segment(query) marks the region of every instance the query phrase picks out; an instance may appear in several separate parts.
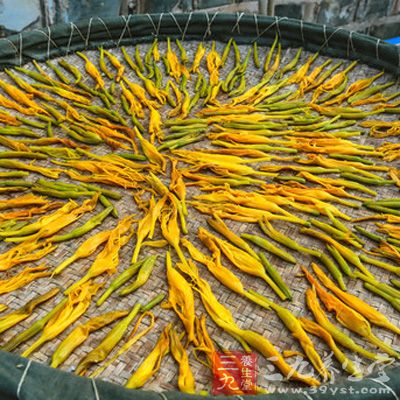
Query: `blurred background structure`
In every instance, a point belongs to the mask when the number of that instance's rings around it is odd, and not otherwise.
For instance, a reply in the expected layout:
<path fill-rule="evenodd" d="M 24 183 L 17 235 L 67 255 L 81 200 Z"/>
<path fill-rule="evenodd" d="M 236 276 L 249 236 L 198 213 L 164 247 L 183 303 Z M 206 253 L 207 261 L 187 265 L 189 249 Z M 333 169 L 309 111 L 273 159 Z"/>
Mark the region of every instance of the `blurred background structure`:
<path fill-rule="evenodd" d="M 400 35 L 400 0 L 259 0 L 254 1 L 232 0 L 0 0 L 0 36 L 4 36 L 24 30 L 47 26 L 55 23 L 76 21 L 80 19 L 94 17 L 109 17 L 121 14 L 171 12 L 196 12 L 203 11 L 212 12 L 255 13 L 298 18 L 305 21 L 334 26 L 365 33 L 382 38 L 388 38 Z"/>

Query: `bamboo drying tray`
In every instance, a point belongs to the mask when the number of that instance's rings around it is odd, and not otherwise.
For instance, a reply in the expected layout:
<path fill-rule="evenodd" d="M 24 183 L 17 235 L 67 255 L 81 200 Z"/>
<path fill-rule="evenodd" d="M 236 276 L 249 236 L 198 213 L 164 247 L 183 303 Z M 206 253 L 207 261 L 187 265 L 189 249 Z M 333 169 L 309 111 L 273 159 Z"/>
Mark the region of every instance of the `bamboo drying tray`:
<path fill-rule="evenodd" d="M 370 38 L 285 19 L 271 19 L 252 16 L 180 15 L 126 17 L 124 21 L 91 20 L 85 25 L 60 26 L 57 30 L 35 32 L 30 35 L 7 39 L 0 54 L 5 66 L 12 63 L 34 70 L 29 58 L 37 59 L 45 72 L 55 78 L 54 72 L 42 61 L 50 57 L 55 64 L 60 57 L 78 68 L 84 76 L 83 82 L 91 86 L 91 78 L 85 74 L 84 62 L 74 51 L 80 50 L 97 65 L 99 51 L 90 49 L 102 44 L 123 63 L 124 61 L 119 47 L 123 44 L 132 56 L 136 48 L 132 44 L 139 43 L 141 55 L 145 55 L 150 46 L 151 33 L 158 38 L 160 55 L 166 52 L 166 36 L 173 38 L 177 29 L 191 63 L 201 38 L 209 52 L 212 38 L 216 40 L 216 49 L 221 55 L 228 39 L 232 35 L 237 41 L 243 59 L 254 40 L 259 40 L 259 56 L 263 61 L 276 34 L 280 35 L 280 40 L 283 46 L 281 65 L 287 64 L 295 55 L 300 44 L 305 48 L 297 66 L 303 65 L 317 49 L 321 52 L 312 67 L 320 65 L 330 57 L 333 64 L 342 60 L 344 68 L 350 64 L 349 58 L 355 58 L 370 64 L 359 63 L 349 74 L 349 85 L 361 78 L 373 76 L 383 68 L 388 71 L 375 82 L 379 84 L 395 80 L 398 67 L 394 48 Z M 273 311 L 262 309 L 223 286 L 203 267 L 199 267 L 201 276 L 209 282 L 218 300 L 231 310 L 239 327 L 254 330 L 267 338 L 280 350 L 302 350 L 298 344 Z M 55 339 L 47 343 L 30 356 L 35 361 L 48 365 L 52 354 L 58 345 L 76 325 L 107 311 L 131 309 L 136 302 L 146 302 L 159 293 L 169 294 L 165 271 L 165 249 L 143 247 L 141 256 L 159 254 L 156 265 L 149 281 L 134 294 L 121 298 L 114 294 L 98 309 L 94 300 L 85 315 Z M 305 291 L 310 286 L 301 274 L 300 265 L 309 266 L 312 257 L 296 252 L 288 251 L 296 257 L 296 265 L 287 263 L 269 253 L 265 253 L 291 290 L 294 298 L 291 302 L 281 302 L 265 282 L 241 272 L 223 258 L 223 264 L 232 270 L 246 286 L 285 306 L 297 316 L 313 317 L 305 305 Z M 156 327 L 132 348 L 101 373 L 100 378 L 122 386 L 155 345 L 161 331 L 171 321 L 179 331 L 184 331 L 178 318 L 172 311 L 156 307 L 153 311 L 156 317 Z M 74 263 L 60 275 L 53 278 L 42 278 L 14 292 L 0 296 L 0 302 L 8 305 L 10 310 L 20 307 L 36 296 L 54 287 L 64 290 L 82 277 L 95 255 Z M 118 220 L 108 217 L 99 227 L 79 239 L 61 243 L 55 251 L 33 265 L 45 262 L 50 269 L 56 268 L 61 261 L 73 254 L 82 241 L 96 232 L 114 227 Z M 387 302 L 365 290 L 360 280 L 345 278 L 348 291 L 364 300 L 384 314 L 396 325 L 400 325 L 400 316 Z M 165 391 L 176 390 L 178 368 L 172 357 L 168 355 L 162 362 L 160 370 L 145 386 L 144 390 Z M 0 346 L 50 311 L 63 296 L 60 292 L 56 298 L 38 307 L 30 317 L 0 336 Z M 73 371 L 81 358 L 94 348 L 112 327 L 107 327 L 90 335 L 88 340 L 71 355 L 61 368 L 66 371 Z M 273 221 L 274 227 L 303 246 L 324 250 L 322 243 L 298 232 L 299 225 L 282 221 Z M 207 250 L 196 237 L 199 227 L 208 228 L 205 216 L 190 206 L 187 221 L 188 239 L 208 255 Z M 119 213 L 119 218 L 133 214 L 142 215 L 130 191 L 111 187 L 123 197 L 113 202 Z M 212 375 L 208 369 L 190 355 L 190 363 L 195 377 L 197 390 L 210 390 Z M 217 326 L 208 317 L 207 325 L 210 335 L 221 347 L 232 350 L 240 348 L 238 343 Z M 380 139 L 370 137 L 367 129 L 356 125 L 353 129 L 362 130 L 362 135 L 350 139 L 361 144 L 377 147 L 385 141 L 396 142 L 396 137 Z M 259 386 L 271 389 L 277 386 L 268 379 L 272 365 L 260 356 L 259 361 Z M 225 219 L 227 226 L 238 235 L 245 232 L 263 235 L 256 224 L 244 223 Z M 134 238 L 120 251 L 119 273 L 129 265 L 135 244 Z M 263 73 L 250 60 L 246 75 L 247 88 L 258 84 Z M 399 338 L 393 333 L 383 329 L 374 328 L 374 332 L 386 343 L 399 349 Z M 398 197 L 398 187 L 391 185 L 376 187 L 378 199 Z M 353 208 L 335 205 L 353 219 L 372 214 L 365 208 Z M 379 268 L 367 266 L 379 281 L 387 282 L 394 275 Z M 207 138 L 189 145 L 185 149 L 216 149 Z M 329 350 L 321 340 L 311 337 L 322 358 L 329 357 Z M 360 366 L 367 375 L 377 371 L 366 358 L 359 358 Z M 232 53 L 220 74 L 221 81 L 234 66 Z M 203 193 L 198 186 L 188 186 L 188 201 Z M 113 150 L 102 144 L 94 146 L 96 154 L 104 155 Z M 344 380 L 346 375 L 334 359 L 335 378 Z M 139 82 L 135 72 L 127 66 L 125 76 L 132 81 Z M 4 280 L 27 265 L 19 265 L 0 277 Z M 197 295 L 196 302 L 196 314 L 206 313 Z M 396 121 L 396 115 L 384 114 L 377 117 L 386 121 Z M 94 214 L 89 212 L 71 227 L 79 226 Z M 159 110 L 165 120 L 171 107 L 165 106 Z M 281 388 L 299 386 L 287 381 L 277 384 Z M 52 161 L 40 161 L 34 164 L 52 168 Z M 188 81 L 189 95 L 194 96 L 194 82 Z M 110 278 L 102 274 L 95 282 L 109 282 Z M 65 136 L 61 129 L 55 125 L 54 136 Z M 22 353 L 32 341 L 17 348 L 16 353 Z M 361 225 L 368 230 L 374 227 L 373 221 Z M 394 93 L 399 89 L 396 83 L 386 93 Z M 5 72 L 0 72 L 0 79 L 10 82 Z M 39 176 L 32 172 L 26 180 L 36 180 Z M 366 248 L 372 248 L 375 243 L 366 238 Z M 364 346 L 366 342 L 351 334 L 356 342 Z M 203 61 L 200 70 L 206 77 L 208 73 Z M 162 180 L 168 185 L 170 167 Z M 197 105 L 189 117 L 194 116 L 202 107 Z M 248 164 L 257 169 L 266 162 Z M 8 244 L 0 243 L 1 252 L 9 248 Z M 379 162 L 380 164 L 394 166 L 396 162 Z M 313 35 L 318 29 L 324 40 Z M 163 87 L 168 77 L 163 69 Z M 198 25 L 203 25 L 203 37 L 199 33 Z M 156 237 L 162 239 L 160 230 L 157 226 Z M 257 186 L 248 186 L 245 190 L 254 191 Z M 220 101 L 228 100 L 227 95 L 220 95 Z M 78 183 L 63 176 L 62 181 Z M 354 354 L 344 351 L 350 358 L 355 359 Z M 232 28 L 226 30 L 222 27 L 229 23 Z M 307 219 L 306 214 L 292 213 Z M 270 161 L 273 166 L 283 162 Z M 93 104 L 102 105 L 97 98 Z M 117 103 L 114 108 L 123 112 Z M 345 33 L 347 41 L 340 40 Z M 44 131 L 32 129 L 42 135 Z M 241 121 L 246 122 L 246 114 Z M 289 364 L 296 359 L 288 359 Z M 320 219 L 327 222 L 326 216 Z"/>

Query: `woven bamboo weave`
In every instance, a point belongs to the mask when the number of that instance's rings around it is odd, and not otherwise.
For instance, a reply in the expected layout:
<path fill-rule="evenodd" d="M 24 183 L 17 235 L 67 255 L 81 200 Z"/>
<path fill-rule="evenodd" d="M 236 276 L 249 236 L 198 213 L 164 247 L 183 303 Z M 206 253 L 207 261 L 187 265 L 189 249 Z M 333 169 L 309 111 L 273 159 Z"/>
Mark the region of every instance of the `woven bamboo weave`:
<path fill-rule="evenodd" d="M 265 336 L 280 350 L 302 350 L 298 344 L 273 311 L 267 311 L 240 297 L 223 286 L 203 267 L 199 266 L 201 276 L 208 281 L 219 301 L 231 310 L 239 327 L 253 330 Z M 113 310 L 129 310 L 137 301 L 146 302 L 159 293 L 168 294 L 165 267 L 165 249 L 155 249 L 144 246 L 139 257 L 152 254 L 159 254 L 154 271 L 145 286 L 129 296 L 119 297 L 114 293 L 99 309 L 93 300 L 86 314 L 58 337 L 43 346 L 30 357 L 48 365 L 55 349 L 74 327 L 94 316 Z M 292 291 L 294 300 L 283 304 L 263 281 L 240 272 L 223 257 L 223 264 L 239 276 L 246 288 L 250 288 L 285 306 L 297 316 L 303 316 L 313 319 L 305 304 L 305 292 L 309 285 L 301 274 L 300 265 L 310 265 L 311 257 L 288 250 L 296 257 L 297 265 L 289 264 L 268 253 L 267 257 L 279 272 Z M 123 386 L 153 347 L 161 331 L 169 322 L 173 322 L 179 331 L 183 330 L 181 323 L 171 310 L 165 310 L 158 306 L 153 311 L 156 316 L 156 327 L 103 372 L 100 377 Z M 12 293 L 0 296 L 0 302 L 8 305 L 11 310 L 20 307 L 39 294 L 43 294 L 52 287 L 58 287 L 63 290 L 82 277 L 98 253 L 74 263 L 57 277 L 40 279 Z M 112 228 L 118 220 L 108 217 L 100 227 L 81 238 L 60 244 L 54 252 L 44 258 L 46 265 L 53 269 L 74 252 L 83 241 L 95 232 Z M 173 357 L 169 354 L 163 361 L 159 372 L 143 388 L 159 391 L 176 389 L 178 369 Z M 395 325 L 400 326 L 400 316 L 388 303 L 366 291 L 359 280 L 346 280 L 349 293 L 355 294 L 386 315 Z M 70 358 L 60 367 L 65 370 L 73 371 L 82 357 L 92 350 L 110 330 L 112 325 L 93 333 L 83 345 L 77 348 Z M 0 336 L 0 346 L 43 316 L 58 302 L 62 295 L 58 294 L 56 298 L 38 307 L 30 317 Z M 321 242 L 299 233 L 299 226 L 281 221 L 274 221 L 274 227 L 304 246 L 324 250 Z M 199 227 L 207 227 L 206 216 L 189 206 L 188 229 L 188 238 L 207 254 L 208 250 L 203 247 L 196 234 Z M 211 371 L 201 364 L 190 353 L 190 363 L 195 377 L 198 390 L 209 390 L 212 379 Z M 138 220 L 142 215 L 132 198 L 132 192 L 113 187 L 112 190 L 120 192 L 123 196 L 121 200 L 115 201 L 120 217 L 136 213 Z M 240 345 L 208 319 L 207 326 L 211 337 L 222 348 L 233 350 L 240 349 Z M 271 382 L 268 377 L 274 370 L 272 364 L 260 356 L 258 360 L 259 374 L 259 385 L 266 388 L 277 385 L 282 387 L 294 385 L 287 382 Z M 230 229 L 237 234 L 246 232 L 262 235 L 256 224 L 241 223 L 225 220 Z M 120 252 L 119 273 L 129 265 L 135 243 L 133 238 Z M 400 350 L 400 341 L 393 332 L 373 327 L 378 338 Z M 360 78 L 378 73 L 375 69 L 359 64 L 350 75 L 350 83 Z M 250 63 L 246 74 L 247 88 L 257 83 L 262 73 Z M 380 198 L 398 197 L 398 189 L 393 186 L 376 187 Z M 371 362 L 345 350 L 350 359 L 359 362 L 366 374 L 372 372 Z M 365 128 L 365 134 L 352 140 L 376 146 L 391 139 L 374 139 L 369 137 Z M 360 217 L 371 213 L 364 208 L 354 209 L 347 207 L 337 206 L 351 217 Z M 324 360 L 329 360 L 330 350 L 319 339 L 312 337 L 318 351 Z M 392 274 L 369 265 L 371 271 L 381 282 L 388 282 Z M 83 61 L 73 54 L 63 58 L 84 72 Z M 335 359 L 331 359 L 335 380 L 346 376 Z M 198 42 L 183 42 L 191 60 L 196 50 Z M 282 61 L 283 65 L 295 55 L 297 49 L 284 49 Z M 207 139 L 186 148 L 190 149 L 207 148 L 211 147 Z M 189 186 L 188 191 L 188 200 L 201 193 L 196 186 Z M 206 312 L 197 295 L 196 300 L 197 316 Z M 107 146 L 96 146 L 96 153 L 105 154 L 111 151 Z M 384 74 L 376 83 L 382 83 L 393 80 L 391 74 Z M 352 338 L 361 345 L 373 349 L 366 342 L 351 334 Z M 86 55 L 93 60 L 98 59 L 97 51 L 87 51 Z M 225 76 L 233 64 L 232 56 L 221 77 Z M 305 62 L 311 53 L 303 52 L 299 65 Z M 133 82 L 138 80 L 131 70 L 125 73 Z M 14 274 L 27 265 L 21 265 L 2 277 Z M 85 215 L 79 222 L 65 230 L 78 226 L 91 216 Z M 110 282 L 109 276 L 100 276 L 95 281 Z M 32 340 L 15 350 L 21 354 Z M 242 56 L 247 52 L 249 46 L 239 46 Z M 260 56 L 264 57 L 269 48 L 260 47 Z M 0 253 L 10 245 L 0 241 Z M 217 42 L 217 49 L 221 54 L 225 44 Z M 54 74 L 45 64 L 41 64 L 49 76 Z M 327 57 L 319 56 L 315 66 L 325 61 Z M 109 50 L 122 60 L 119 49 Z M 160 41 L 159 47 L 162 54 L 165 50 L 166 44 Z M 374 243 L 366 239 L 366 248 L 372 248 Z M 147 50 L 149 45 L 140 45 L 143 55 Z M 50 162 L 42 161 L 37 165 L 52 166 Z M 166 183 L 170 182 L 168 172 L 162 179 Z M 128 53 L 133 54 L 135 47 L 127 47 Z M 388 120 L 397 118 L 386 114 L 383 118 Z M 289 358 L 288 363 L 296 363 L 297 358 Z M 2 72 L 0 78 L 7 81 L 7 76 Z M 55 135 L 64 135 L 55 127 Z M 155 237 L 162 238 L 158 228 Z M 398 91 L 396 84 L 389 91 Z M 28 179 L 37 178 L 36 174 L 32 174 Z M 310 372 L 309 366 L 302 372 Z M 203 64 L 202 73 L 207 73 Z M 85 83 L 91 84 L 86 76 Z M 29 265 L 39 264 L 42 260 Z M 205 43 L 210 49 L 211 43 Z M 200 108 L 196 107 L 192 115 Z M 63 181 L 70 181 L 64 176 Z M 118 350 L 118 345 L 111 356 Z M 350 62 L 344 60 L 344 65 Z"/>

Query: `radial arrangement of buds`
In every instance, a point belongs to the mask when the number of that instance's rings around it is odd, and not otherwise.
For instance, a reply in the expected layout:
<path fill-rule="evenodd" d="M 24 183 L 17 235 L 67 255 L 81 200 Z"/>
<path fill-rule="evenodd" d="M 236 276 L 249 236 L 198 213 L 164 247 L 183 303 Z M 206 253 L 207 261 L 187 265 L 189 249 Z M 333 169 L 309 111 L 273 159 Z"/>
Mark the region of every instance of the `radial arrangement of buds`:
<path fill-rule="evenodd" d="M 396 142 L 400 132 L 400 91 L 394 78 L 356 63 L 326 57 L 299 49 L 283 49 L 277 36 L 270 46 L 238 46 L 236 42 L 182 42 L 172 39 L 134 46 L 83 52 L 67 57 L 5 69 L 0 78 L 0 348 L 27 356 L 39 351 L 46 342 L 57 341 L 49 355 L 53 367 L 61 366 L 94 332 L 110 326 L 95 347 L 77 362 L 75 374 L 97 377 L 128 351 L 135 363 L 125 387 L 141 388 L 159 371 L 163 358 L 170 353 L 177 366 L 177 388 L 188 393 L 197 393 L 193 364 L 199 361 L 213 370 L 213 354 L 221 348 L 210 329 L 229 335 L 237 348 L 257 352 L 287 378 L 312 387 L 329 380 L 331 375 L 316 344 L 320 341 L 331 350 L 346 375 L 363 376 L 352 355 L 386 363 L 400 356 L 396 349 L 382 339 L 381 328 L 399 335 L 400 281 L 394 278 L 400 273 L 400 198 L 395 198 L 400 186 L 400 145 Z M 309 375 L 297 370 L 265 334 L 239 323 L 234 307 L 225 303 L 212 287 L 217 281 L 267 317 L 274 312 L 316 373 Z M 130 309 L 119 310 L 118 303 L 150 284 L 158 265 L 164 285 L 142 302 L 132 301 Z M 137 342 L 154 329 L 160 333 L 151 351 L 139 361 L 135 357 Z M 176 322 L 159 326 L 158 313 L 167 310 L 176 316 Z M 46 313 L 21 329 L 21 325 L 42 306 Z M 18 309 L 11 305 L 13 296 L 24 297 L 31 299 Z M 34 298 L 29 294 L 30 286 L 38 282 L 45 291 Z M 297 279 L 305 289 L 295 300 L 293 283 Z M 369 300 L 387 305 L 388 316 L 379 311 Z M 70 273 L 74 264 L 84 261 L 78 275 Z M 292 301 L 300 302 L 304 312 L 292 311 Z M 62 246 L 72 249 L 63 257 L 57 253 Z M 266 288 L 261 292 L 254 290 L 254 281 Z M 264 388 L 256 386 L 251 390 L 264 394 Z M 129 250 L 129 263 L 121 261 Z M 228 370 L 218 372 L 233 379 Z"/>

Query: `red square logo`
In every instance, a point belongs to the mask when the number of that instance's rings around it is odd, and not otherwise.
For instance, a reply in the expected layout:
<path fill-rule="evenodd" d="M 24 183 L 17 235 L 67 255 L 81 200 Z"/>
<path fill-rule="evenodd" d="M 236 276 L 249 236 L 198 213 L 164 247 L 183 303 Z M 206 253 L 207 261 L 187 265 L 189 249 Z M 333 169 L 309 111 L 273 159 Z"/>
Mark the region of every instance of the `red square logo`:
<path fill-rule="evenodd" d="M 252 394 L 256 394 L 257 374 L 257 355 L 254 353 L 250 353 L 238 351 L 229 351 L 225 352 L 215 352 L 212 359 L 213 369 L 213 375 L 212 394 L 216 395 L 220 394 L 227 395 Z"/>

